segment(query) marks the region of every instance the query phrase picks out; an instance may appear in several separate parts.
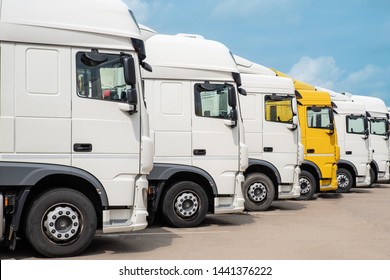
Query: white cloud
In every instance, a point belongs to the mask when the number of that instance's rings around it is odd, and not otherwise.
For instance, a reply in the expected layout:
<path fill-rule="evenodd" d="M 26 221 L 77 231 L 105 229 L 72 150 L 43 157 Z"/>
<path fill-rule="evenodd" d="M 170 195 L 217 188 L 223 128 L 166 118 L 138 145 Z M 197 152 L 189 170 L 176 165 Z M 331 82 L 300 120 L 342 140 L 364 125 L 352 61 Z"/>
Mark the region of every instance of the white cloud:
<path fill-rule="evenodd" d="M 301 57 L 299 61 L 291 67 L 288 75 L 294 78 L 313 85 L 327 88 L 331 89 L 334 87 L 334 83 L 338 81 L 344 72 L 336 64 L 336 60 L 332 57 L 321 57 L 315 58 L 305 57 Z"/>
<path fill-rule="evenodd" d="M 390 105 L 390 67 L 381 67 L 369 64 L 362 69 L 348 74 L 347 71 L 340 68 L 333 57 L 321 57 L 315 58 L 305 57 L 301 57 L 298 62 L 293 65 L 288 73 L 289 76 L 296 79 L 310 84 L 314 86 L 318 86 L 341 92 L 349 92 L 354 94 L 375 96 L 383 99 L 386 103 Z"/>

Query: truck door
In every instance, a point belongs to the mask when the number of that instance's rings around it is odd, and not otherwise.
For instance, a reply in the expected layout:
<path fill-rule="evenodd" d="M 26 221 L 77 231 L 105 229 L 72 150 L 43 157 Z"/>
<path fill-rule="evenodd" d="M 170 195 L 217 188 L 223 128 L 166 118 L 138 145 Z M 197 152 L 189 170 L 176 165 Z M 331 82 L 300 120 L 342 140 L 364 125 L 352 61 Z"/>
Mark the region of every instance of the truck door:
<path fill-rule="evenodd" d="M 228 92 L 230 87 L 234 89 L 234 85 L 223 84 L 201 83 L 193 83 L 194 93 L 194 111 L 192 115 L 192 157 L 193 165 L 201 168 L 208 172 L 214 179 L 218 187 L 219 194 L 234 194 L 235 177 L 239 168 L 239 127 L 236 122 L 231 120 L 233 114 L 237 114 L 229 103 Z"/>
<path fill-rule="evenodd" d="M 297 124 L 292 123 L 298 119 L 292 117 L 294 116 L 292 106 L 293 96 L 282 96 L 274 94 L 258 95 L 258 97 L 263 97 L 264 106 L 261 107 L 264 108 L 263 131 L 263 156 L 264 160 L 275 164 L 281 174 L 281 178 L 289 182 L 293 182 L 294 169 L 297 163 L 298 158 L 297 154 L 298 150 L 298 135 Z"/>
<path fill-rule="evenodd" d="M 367 122 L 364 115 L 352 115 L 354 114 L 345 116 L 346 129 L 345 140 L 345 155 L 346 159 L 355 164 L 358 171 L 358 175 L 364 175 L 365 171 L 369 158 L 369 143 Z"/>
<path fill-rule="evenodd" d="M 370 117 L 370 134 L 371 147 L 373 150 L 373 157 L 374 161 L 378 164 L 379 170 L 379 178 L 385 175 L 386 171 L 386 164 L 389 159 L 388 156 L 389 152 L 388 151 L 388 143 L 389 139 L 388 132 L 388 121 L 386 118 L 376 117 Z"/>
<path fill-rule="evenodd" d="M 333 174 L 334 170 L 333 166 L 336 161 L 336 153 L 335 149 L 337 140 L 335 131 L 333 126 L 332 117 L 332 107 L 312 105 L 314 106 L 306 107 L 305 116 L 307 122 L 306 135 L 305 152 L 306 158 L 304 159 L 314 162 L 320 168 L 323 179 L 331 179 L 336 174 Z M 330 182 L 324 184 L 330 184 Z"/>
<path fill-rule="evenodd" d="M 74 82 L 72 100 L 72 165 L 88 171 L 99 179 L 104 186 L 110 200 L 110 205 L 132 205 L 134 192 L 128 190 L 134 186 L 135 176 L 139 174 L 140 158 L 140 113 L 128 110 L 126 90 L 130 87 L 125 84 L 121 57 L 119 53 L 95 54 L 95 58 L 91 58 L 91 51 L 73 50 L 74 62 Z"/>

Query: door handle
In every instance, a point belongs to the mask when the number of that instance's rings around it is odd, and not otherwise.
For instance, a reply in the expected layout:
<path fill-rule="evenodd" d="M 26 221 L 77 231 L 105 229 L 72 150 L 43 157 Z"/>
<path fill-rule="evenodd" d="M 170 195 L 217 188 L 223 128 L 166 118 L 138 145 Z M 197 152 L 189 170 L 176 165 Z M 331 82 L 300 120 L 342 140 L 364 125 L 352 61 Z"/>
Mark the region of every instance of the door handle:
<path fill-rule="evenodd" d="M 73 148 L 75 152 L 91 152 L 92 150 L 92 144 L 86 143 L 78 143 L 74 144 Z"/>
<path fill-rule="evenodd" d="M 273 147 L 264 147 L 263 150 L 265 152 L 273 152 Z"/>
<path fill-rule="evenodd" d="M 346 151 L 346 155 L 352 155 L 352 151 Z"/>
<path fill-rule="evenodd" d="M 193 155 L 202 156 L 206 155 L 206 150 L 204 149 L 194 149 L 193 151 Z"/>
<path fill-rule="evenodd" d="M 307 149 L 307 153 L 315 153 L 315 149 Z"/>

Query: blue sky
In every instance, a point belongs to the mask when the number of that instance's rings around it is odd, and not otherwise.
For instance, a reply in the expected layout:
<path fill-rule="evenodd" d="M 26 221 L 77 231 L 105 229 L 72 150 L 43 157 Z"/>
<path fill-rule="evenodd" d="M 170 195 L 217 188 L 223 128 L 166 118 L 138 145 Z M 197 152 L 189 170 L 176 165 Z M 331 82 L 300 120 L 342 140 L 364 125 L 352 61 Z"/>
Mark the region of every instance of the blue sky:
<path fill-rule="evenodd" d="M 268 67 L 272 67 L 288 74 L 294 78 L 319 86 L 341 92 L 380 97 L 390 106 L 390 0 L 356 0 L 352 1 L 332 0 L 317 1 L 309 0 L 124 0 L 133 11 L 139 22 L 163 34 L 193 33 L 202 35 L 206 38 L 224 43 L 233 53 Z"/>

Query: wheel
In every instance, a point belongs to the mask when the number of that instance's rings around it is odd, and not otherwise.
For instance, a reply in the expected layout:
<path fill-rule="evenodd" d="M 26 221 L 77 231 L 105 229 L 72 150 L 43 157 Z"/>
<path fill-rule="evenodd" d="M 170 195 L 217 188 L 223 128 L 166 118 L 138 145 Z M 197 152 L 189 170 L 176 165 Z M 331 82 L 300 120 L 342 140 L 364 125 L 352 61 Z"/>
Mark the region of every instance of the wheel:
<path fill-rule="evenodd" d="M 345 193 L 349 192 L 353 184 L 353 179 L 351 173 L 346 169 L 342 168 L 338 168 L 337 173 L 337 177 L 338 187 L 336 191 L 338 193 Z"/>
<path fill-rule="evenodd" d="M 203 188 L 199 185 L 193 182 L 188 181 L 184 181 L 173 184 L 166 192 L 162 201 L 162 209 L 164 218 L 171 226 L 178 227 L 194 227 L 199 225 L 204 219 L 207 213 L 208 207 L 208 198 Z"/>
<path fill-rule="evenodd" d="M 373 187 L 373 185 L 377 180 L 376 173 L 373 168 L 370 168 L 370 172 L 371 182 L 369 187 Z"/>
<path fill-rule="evenodd" d="M 299 181 L 301 189 L 301 193 L 297 200 L 308 200 L 312 199 L 312 198 L 316 192 L 317 185 L 314 176 L 309 172 L 305 170 L 302 170 L 299 179 Z"/>
<path fill-rule="evenodd" d="M 248 175 L 245 179 L 243 193 L 245 200 L 245 208 L 250 211 L 263 211 L 269 208 L 275 197 L 275 188 L 273 183 L 269 177 L 263 174 L 259 173 L 255 173 Z"/>
<path fill-rule="evenodd" d="M 94 207 L 88 198 L 79 192 L 71 189 L 57 189 L 44 193 L 38 197 L 32 204 L 28 212 L 25 227 L 25 235 L 32 246 L 38 252 L 47 257 L 64 257 L 76 255 L 82 252 L 91 242 L 96 232 L 97 222 L 96 213 Z"/>

